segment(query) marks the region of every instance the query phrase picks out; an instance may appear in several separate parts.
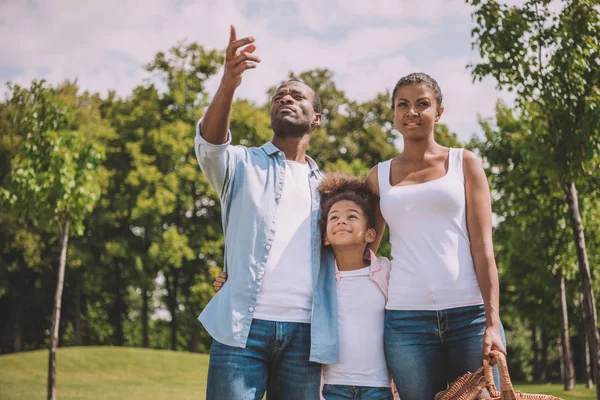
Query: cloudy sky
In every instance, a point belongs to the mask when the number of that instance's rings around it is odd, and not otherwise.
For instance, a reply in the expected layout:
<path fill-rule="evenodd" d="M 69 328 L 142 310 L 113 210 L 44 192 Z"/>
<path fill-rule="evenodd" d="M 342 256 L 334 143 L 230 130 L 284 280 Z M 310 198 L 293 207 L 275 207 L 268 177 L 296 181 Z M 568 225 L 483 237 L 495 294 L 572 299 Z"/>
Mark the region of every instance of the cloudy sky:
<path fill-rule="evenodd" d="M 196 41 L 206 48 L 224 49 L 227 43 L 230 23 L 237 27 L 238 37 L 250 35 L 256 37 L 257 53 L 262 60 L 257 69 L 247 72 L 236 96 L 264 102 L 266 89 L 284 79 L 290 71 L 301 72 L 310 68 L 327 67 L 333 71 L 336 83 L 354 100 L 365 100 L 392 87 L 401 76 L 417 71 L 425 72 L 437 79 L 444 93 L 446 110 L 443 119 L 463 140 L 478 132 L 477 115 L 492 116 L 496 99 L 508 97 L 497 91 L 492 80 L 473 84 L 466 63 L 478 61 L 478 56 L 471 48 L 470 32 L 472 25 L 469 6 L 462 0 L 122 0 L 0 0 L 0 84 L 10 81 L 26 85 L 34 78 L 44 78 L 53 83 L 76 78 L 81 87 L 105 94 L 111 88 L 124 96 L 147 76 L 142 68 L 158 51 L 166 50 L 180 40 Z M 215 78 L 209 86 L 213 93 L 218 82 Z"/>

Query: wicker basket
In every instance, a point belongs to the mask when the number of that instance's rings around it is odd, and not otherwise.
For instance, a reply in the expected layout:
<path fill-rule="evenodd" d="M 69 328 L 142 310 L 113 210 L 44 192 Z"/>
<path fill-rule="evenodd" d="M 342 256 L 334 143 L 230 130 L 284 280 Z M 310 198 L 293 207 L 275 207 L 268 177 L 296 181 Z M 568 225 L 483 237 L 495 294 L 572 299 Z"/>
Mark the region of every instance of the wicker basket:
<path fill-rule="evenodd" d="M 466 374 L 460 377 L 446 390 L 437 394 L 434 400 L 473 400 L 477 399 L 504 400 L 563 400 L 554 396 L 539 394 L 526 394 L 514 390 L 509 374 L 505 357 L 503 353 L 493 350 L 489 354 L 495 358 L 499 368 L 501 389 L 499 392 L 494 384 L 491 366 L 487 365 L 481 368 L 474 373 L 467 372 Z M 484 376 L 479 375 L 483 370 Z"/>

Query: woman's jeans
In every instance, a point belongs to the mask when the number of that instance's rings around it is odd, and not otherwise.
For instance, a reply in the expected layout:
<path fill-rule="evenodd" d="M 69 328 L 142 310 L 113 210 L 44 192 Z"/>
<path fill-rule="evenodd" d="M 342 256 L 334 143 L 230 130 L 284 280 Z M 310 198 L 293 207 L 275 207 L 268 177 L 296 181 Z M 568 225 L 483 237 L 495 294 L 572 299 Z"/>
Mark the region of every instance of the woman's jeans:
<path fill-rule="evenodd" d="M 406 400 L 432 400 L 436 393 L 446 389 L 449 384 L 468 371 L 474 372 L 482 366 L 482 357 L 483 337 L 486 326 L 486 319 L 483 305 L 447 309 L 439 311 L 404 311 L 386 310 L 384 337 L 386 359 L 401 399 Z M 498 368 L 494 366 L 494 378 L 497 388 L 499 384 Z M 504 332 L 502 328 L 501 334 L 505 343 Z"/>
<path fill-rule="evenodd" d="M 309 362 L 310 344 L 310 323 L 277 322 L 253 319 L 245 349 L 225 345 L 214 340 L 211 347 L 207 385 L 207 400 L 260 400 L 267 390 L 267 400 L 318 400 L 320 393 L 321 364 Z"/>

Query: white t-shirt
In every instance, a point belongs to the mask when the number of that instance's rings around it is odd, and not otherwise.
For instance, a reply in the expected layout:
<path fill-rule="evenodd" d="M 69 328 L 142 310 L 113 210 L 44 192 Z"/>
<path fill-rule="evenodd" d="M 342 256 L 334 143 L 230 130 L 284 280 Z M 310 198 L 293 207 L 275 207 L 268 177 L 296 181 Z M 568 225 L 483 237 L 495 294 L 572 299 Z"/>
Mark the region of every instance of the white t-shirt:
<path fill-rule="evenodd" d="M 385 297 L 378 285 L 370 277 L 370 266 L 354 271 L 340 271 L 341 278 L 337 284 L 339 360 L 338 364 L 324 365 L 324 384 L 330 384 L 375 387 L 390 387 L 390 378 L 384 351 L 384 333 Z"/>
<path fill-rule="evenodd" d="M 254 318 L 273 321 L 311 323 L 313 289 L 311 259 L 311 195 L 309 183 L 310 166 L 306 163 L 299 163 L 287 160 L 282 195 L 275 215 L 275 234 L 266 265 L 255 307 Z"/>

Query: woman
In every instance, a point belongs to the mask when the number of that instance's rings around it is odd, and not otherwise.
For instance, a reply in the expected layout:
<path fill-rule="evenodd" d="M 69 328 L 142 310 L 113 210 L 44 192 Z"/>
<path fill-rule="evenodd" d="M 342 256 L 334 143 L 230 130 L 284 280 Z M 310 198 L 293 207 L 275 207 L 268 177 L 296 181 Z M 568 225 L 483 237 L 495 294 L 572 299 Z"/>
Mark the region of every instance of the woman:
<path fill-rule="evenodd" d="M 492 218 L 490 192 L 480 160 L 470 152 L 462 149 L 449 149 L 435 142 L 434 128 L 443 113 L 442 94 L 437 82 L 427 74 L 415 73 L 401 78 L 393 89 L 392 100 L 395 123 L 404 140 L 404 151 L 394 158 L 376 165 L 368 175 L 367 184 L 381 199 L 375 228 L 378 236 L 371 248 L 375 253 L 387 222 L 389 227 L 393 258 L 386 311 L 384 336 L 386 359 L 402 400 L 433 399 L 435 394 L 468 370 L 473 371 L 480 367 L 483 359 L 487 362 L 490 350 L 497 349 L 505 353 L 499 314 L 499 284 L 492 243 Z"/>

